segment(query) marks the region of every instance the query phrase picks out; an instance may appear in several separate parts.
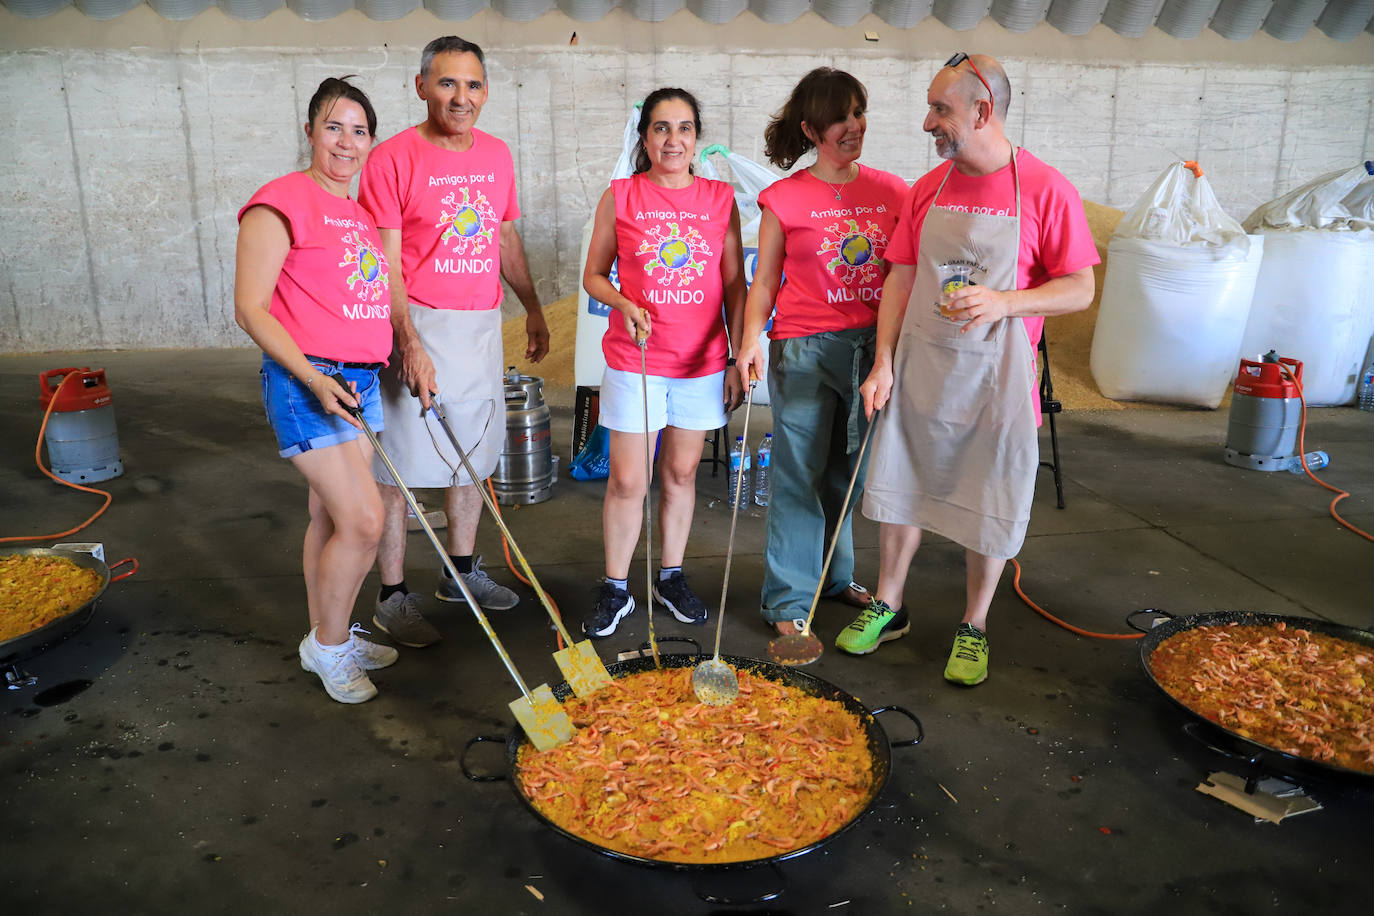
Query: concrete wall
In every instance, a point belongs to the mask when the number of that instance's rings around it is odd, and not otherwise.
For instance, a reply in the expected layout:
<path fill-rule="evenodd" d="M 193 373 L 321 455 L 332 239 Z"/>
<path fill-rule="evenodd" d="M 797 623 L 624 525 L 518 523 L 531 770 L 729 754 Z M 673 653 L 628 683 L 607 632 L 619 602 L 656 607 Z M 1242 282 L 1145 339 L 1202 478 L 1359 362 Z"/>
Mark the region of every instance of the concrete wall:
<path fill-rule="evenodd" d="M 617 10 L 598 23 L 578 23 L 554 14 L 521 25 L 487 12 L 465 23 L 442 22 L 421 11 L 394 23 L 372 22 L 353 12 L 324 23 L 305 23 L 286 9 L 255 23 L 236 22 L 213 10 L 184 23 L 167 22 L 143 6 L 110 23 L 95 23 L 71 9 L 39 21 L 0 15 L 0 254 L 7 269 L 0 291 L 0 353 L 72 348 L 215 347 L 247 343 L 233 321 L 232 293 L 237 209 L 262 182 L 304 163 L 304 106 L 320 78 L 352 72 L 375 102 L 383 138 L 424 117 L 412 87 L 420 47 L 433 35 L 460 32 L 487 47 L 492 90 L 480 127 L 507 140 L 515 154 L 523 218 L 520 225 L 541 296 L 548 301 L 576 291 L 580 232 L 615 160 L 628 106 L 658 84 L 690 87 L 704 103 L 704 138 L 761 160 L 761 129 L 800 74 L 822 62 L 854 71 L 871 90 L 865 163 L 914 179 L 934 164 L 929 139 L 920 132 L 925 89 L 939 62 L 960 47 L 1002 56 L 1015 90 L 1008 126 L 1013 138 L 1062 170 L 1089 199 L 1127 208 L 1172 158 L 1196 158 L 1203 164 L 1221 201 L 1235 217 L 1323 171 L 1349 166 L 1374 152 L 1374 35 L 1339 44 L 1315 32 L 1294 44 L 1262 36 L 1235 44 L 1212 34 L 1184 43 L 1159 33 L 1131 42 L 1102 27 L 1074 39 L 1043 26 L 1019 36 L 986 22 L 970 32 L 954 33 L 933 19 L 900 33 L 871 17 L 850 30 L 833 27 L 809 14 L 788 26 L 764 26 L 747 13 L 728 26 L 710 26 L 683 12 L 659 24 L 638 22 Z M 879 30 L 878 43 L 863 40 L 867 29 Z"/>

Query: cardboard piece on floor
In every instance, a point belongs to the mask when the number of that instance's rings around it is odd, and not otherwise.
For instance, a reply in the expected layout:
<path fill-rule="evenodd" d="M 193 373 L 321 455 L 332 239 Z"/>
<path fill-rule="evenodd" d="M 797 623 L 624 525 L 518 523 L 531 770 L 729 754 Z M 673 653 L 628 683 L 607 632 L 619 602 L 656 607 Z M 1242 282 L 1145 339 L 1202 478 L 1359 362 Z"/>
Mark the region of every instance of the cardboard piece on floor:
<path fill-rule="evenodd" d="M 1304 794 L 1302 789 L 1279 780 L 1263 780 L 1252 795 L 1245 792 L 1246 780 L 1234 774 L 1225 772 L 1213 772 L 1196 787 L 1199 792 L 1219 799 L 1261 820 L 1277 824 L 1286 818 L 1322 809 L 1322 805 L 1314 799 Z M 1272 790 L 1274 786 L 1287 788 L 1281 795 Z"/>

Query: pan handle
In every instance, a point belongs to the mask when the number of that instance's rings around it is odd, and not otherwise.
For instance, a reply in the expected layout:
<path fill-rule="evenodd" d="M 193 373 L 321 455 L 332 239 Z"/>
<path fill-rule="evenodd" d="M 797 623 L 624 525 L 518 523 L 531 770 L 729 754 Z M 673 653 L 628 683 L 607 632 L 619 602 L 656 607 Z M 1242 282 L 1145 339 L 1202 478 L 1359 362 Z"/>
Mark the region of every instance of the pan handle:
<path fill-rule="evenodd" d="M 1127 625 L 1141 633 L 1148 633 L 1150 628 L 1141 626 L 1135 622 L 1134 618 L 1140 615 L 1150 614 L 1171 620 L 1176 619 L 1176 615 L 1166 611 L 1150 608 L 1135 610 L 1126 616 L 1125 621 Z"/>
<path fill-rule="evenodd" d="M 1206 735 L 1202 730 L 1200 721 L 1188 721 L 1181 727 L 1184 733 L 1211 751 L 1229 759 L 1239 761 L 1251 766 L 1257 766 L 1261 764 L 1263 756 L 1263 751 L 1257 751 L 1248 757 L 1220 746 Z"/>
<path fill-rule="evenodd" d="M 113 583 L 129 577 L 138 571 L 139 567 L 138 561 L 134 557 L 129 557 L 121 560 L 108 567 L 109 572 L 113 573 L 114 570 L 127 563 L 132 563 L 132 568 L 125 572 L 117 576 L 112 575 L 109 581 Z"/>
<path fill-rule="evenodd" d="M 917 726 L 917 736 L 913 739 L 908 739 L 900 741 L 890 741 L 890 746 L 894 748 L 915 746 L 921 743 L 925 736 L 923 725 L 916 715 L 903 707 L 895 705 L 889 705 L 872 710 L 870 714 L 875 718 L 880 714 L 891 711 L 900 713 L 908 718 Z"/>
<path fill-rule="evenodd" d="M 508 773 L 501 773 L 487 774 L 475 773 L 469 768 L 467 758 L 470 751 L 476 744 L 488 742 L 506 743 L 509 739 L 503 736 L 485 735 L 479 735 L 471 738 L 466 744 L 459 757 L 460 768 L 463 775 L 471 781 L 478 782 L 490 782 L 507 781 Z"/>
<path fill-rule="evenodd" d="M 700 643 L 695 639 L 689 636 L 671 635 L 659 637 L 655 640 L 660 644 L 667 642 L 682 642 L 689 643 L 696 649 L 696 653 L 699 658 L 703 657 L 705 653 Z M 651 649 L 650 643 L 646 641 L 640 644 L 635 651 L 639 657 L 646 657 Z"/>

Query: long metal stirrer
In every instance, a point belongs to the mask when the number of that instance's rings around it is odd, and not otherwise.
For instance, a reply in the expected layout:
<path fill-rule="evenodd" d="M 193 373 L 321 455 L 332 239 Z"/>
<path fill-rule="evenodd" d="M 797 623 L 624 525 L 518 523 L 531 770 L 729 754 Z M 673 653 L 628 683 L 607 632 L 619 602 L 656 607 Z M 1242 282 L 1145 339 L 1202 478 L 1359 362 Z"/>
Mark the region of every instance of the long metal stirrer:
<path fill-rule="evenodd" d="M 464 468 L 478 490 L 482 499 L 506 540 L 517 561 L 529 577 L 532 587 L 554 624 L 561 638 L 570 646 L 575 642 L 563 623 L 560 616 L 551 606 L 547 593 L 539 582 L 533 569 L 526 559 L 492 499 L 484 487 L 476 483 L 479 478 L 465 451 L 461 447 L 448 424 L 445 416 L 435 400 L 436 407 L 431 408 L 443 426 Z"/>
<path fill-rule="evenodd" d="M 644 525 L 646 549 L 646 586 L 645 599 L 648 609 L 648 619 L 649 641 L 656 668 L 661 668 L 661 664 L 653 622 L 653 591 L 651 492 L 652 465 L 653 461 L 648 416 L 647 365 L 647 336 L 641 337 L 636 335 L 641 357 L 641 386 L 643 394 L 643 412 L 645 445 L 646 491 L 644 501 Z"/>
<path fill-rule="evenodd" d="M 411 512 L 420 520 L 422 529 L 441 558 L 448 574 L 458 586 L 474 615 L 525 698 L 531 698 L 530 691 L 516 669 L 512 660 L 466 584 L 454 566 L 447 551 L 438 539 L 412 494 L 406 486 L 368 423 L 359 413 L 355 414 L 362 424 L 365 432 L 373 447 L 374 451 L 380 458 L 403 495 Z"/>
<path fill-rule="evenodd" d="M 864 436 L 855 464 L 855 470 L 851 477 L 842 506 L 840 521 L 832 538 L 824 560 L 819 580 L 804 627 L 799 635 L 804 637 L 810 635 L 811 626 L 838 541 L 844 517 L 848 511 L 851 497 L 856 484 L 870 438 L 876 425 L 876 409 Z"/>
<path fill-rule="evenodd" d="M 715 638 L 714 659 L 719 660 L 721 638 L 728 591 L 739 506 L 742 496 L 743 474 L 743 457 L 741 457 L 741 470 L 736 476 L 735 497 L 727 546 L 727 553 L 724 569 L 722 591 Z M 747 391 L 743 429 L 744 449 L 748 447 L 747 436 L 755 381 L 751 379 Z"/>

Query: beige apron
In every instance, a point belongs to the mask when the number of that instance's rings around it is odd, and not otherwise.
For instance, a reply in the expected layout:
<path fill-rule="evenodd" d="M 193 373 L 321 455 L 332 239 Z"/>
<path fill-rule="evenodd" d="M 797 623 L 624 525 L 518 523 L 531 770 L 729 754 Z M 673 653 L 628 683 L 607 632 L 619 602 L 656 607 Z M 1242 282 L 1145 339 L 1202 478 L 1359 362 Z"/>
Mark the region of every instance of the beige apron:
<path fill-rule="evenodd" d="M 1019 175 L 1013 155 L 1011 164 L 1016 191 L 1015 216 L 959 212 L 936 206 L 950 172 L 945 175 L 922 225 L 915 279 L 895 351 L 891 400 L 877 419 L 863 507 L 864 515 L 876 521 L 914 526 L 933 531 L 983 555 L 1004 559 L 1016 556 L 1025 538 L 1039 458 L 1034 406 L 1029 395 L 1034 385 L 1034 359 L 1021 317 L 1008 317 L 960 336 L 961 323 L 940 315 L 938 265 L 959 262 L 967 265 L 975 281 L 998 290 L 1016 290 L 1021 206 Z"/>
<path fill-rule="evenodd" d="M 505 437 L 504 383 L 502 373 L 501 310 L 443 310 L 411 306 L 411 319 L 433 364 L 446 419 L 482 480 L 496 469 Z M 422 404 L 399 380 L 400 359 L 394 355 L 390 364 L 380 374 L 386 427 L 378 438 L 407 486 L 413 488 L 443 488 L 471 483 L 439 422 L 428 411 L 422 416 Z M 379 458 L 374 456 L 372 470 L 374 478 L 389 485 L 394 482 Z"/>

